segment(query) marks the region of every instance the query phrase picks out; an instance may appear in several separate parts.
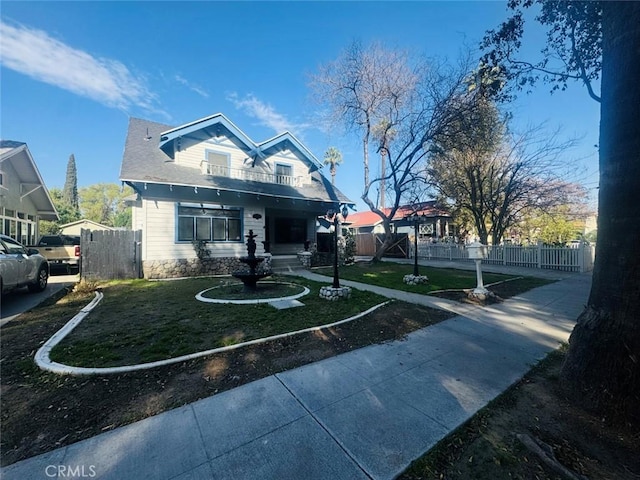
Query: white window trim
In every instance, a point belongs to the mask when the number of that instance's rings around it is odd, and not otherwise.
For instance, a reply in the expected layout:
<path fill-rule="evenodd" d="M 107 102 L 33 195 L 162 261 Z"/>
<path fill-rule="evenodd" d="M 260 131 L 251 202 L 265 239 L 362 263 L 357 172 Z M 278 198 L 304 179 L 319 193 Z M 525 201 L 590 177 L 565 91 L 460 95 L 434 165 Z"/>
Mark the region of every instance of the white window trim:
<path fill-rule="evenodd" d="M 209 168 L 211 164 L 210 164 L 208 159 L 210 153 L 226 157 L 227 161 L 226 168 L 228 173 L 224 176 L 230 176 L 231 155 L 227 152 L 222 151 L 213 149 L 205 149 L 205 157 L 201 163 L 201 170 L 202 174 L 209 175 L 215 175 L 215 173 L 211 173 Z"/>

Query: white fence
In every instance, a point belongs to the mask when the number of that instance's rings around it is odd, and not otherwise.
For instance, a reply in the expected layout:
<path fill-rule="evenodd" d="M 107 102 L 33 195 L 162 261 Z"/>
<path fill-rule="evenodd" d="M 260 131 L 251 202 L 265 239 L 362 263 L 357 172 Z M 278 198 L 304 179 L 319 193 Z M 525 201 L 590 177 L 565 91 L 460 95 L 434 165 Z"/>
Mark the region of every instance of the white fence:
<path fill-rule="evenodd" d="M 577 272 L 585 272 L 593 270 L 594 252 L 594 246 L 581 244 L 569 247 L 550 247 L 539 244 L 534 246 L 515 246 L 511 245 L 495 246 L 487 246 L 488 257 L 482 261 L 486 264 L 548 269 Z M 457 244 L 418 242 L 418 259 L 434 259 L 456 261 L 470 261 L 465 246 Z M 414 244 L 410 242 L 410 257 L 413 258 Z"/>

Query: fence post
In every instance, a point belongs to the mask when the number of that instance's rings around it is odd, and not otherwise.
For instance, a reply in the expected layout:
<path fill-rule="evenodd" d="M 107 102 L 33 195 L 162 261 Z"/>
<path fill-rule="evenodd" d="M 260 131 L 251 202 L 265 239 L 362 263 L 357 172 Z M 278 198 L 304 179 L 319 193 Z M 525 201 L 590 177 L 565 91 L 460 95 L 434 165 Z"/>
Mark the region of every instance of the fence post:
<path fill-rule="evenodd" d="M 537 267 L 538 269 L 542 269 L 542 242 L 540 241 L 538 241 L 537 246 Z"/>

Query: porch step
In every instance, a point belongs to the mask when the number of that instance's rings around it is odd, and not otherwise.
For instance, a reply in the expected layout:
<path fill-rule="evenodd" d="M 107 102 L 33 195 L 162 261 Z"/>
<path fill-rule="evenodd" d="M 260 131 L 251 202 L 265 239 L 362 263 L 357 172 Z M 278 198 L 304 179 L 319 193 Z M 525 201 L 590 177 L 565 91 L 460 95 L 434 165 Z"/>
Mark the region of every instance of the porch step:
<path fill-rule="evenodd" d="M 296 255 L 288 255 L 284 256 L 280 255 L 281 256 L 273 256 L 271 260 L 271 266 L 273 272 L 290 272 L 301 269 L 302 265 Z"/>

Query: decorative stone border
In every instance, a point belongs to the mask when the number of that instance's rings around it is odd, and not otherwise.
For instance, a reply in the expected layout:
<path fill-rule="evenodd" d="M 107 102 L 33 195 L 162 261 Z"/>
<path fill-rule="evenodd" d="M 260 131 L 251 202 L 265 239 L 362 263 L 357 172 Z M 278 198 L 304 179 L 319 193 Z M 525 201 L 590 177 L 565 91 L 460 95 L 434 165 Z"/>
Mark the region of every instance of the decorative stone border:
<path fill-rule="evenodd" d="M 319 297 L 326 300 L 333 301 L 337 301 L 343 299 L 350 299 L 352 290 L 351 287 L 341 287 L 335 288 L 331 286 L 323 286 L 320 290 Z"/>
<path fill-rule="evenodd" d="M 35 354 L 35 363 L 43 370 L 59 374 L 84 375 L 96 375 L 115 374 L 143 370 L 187 361 L 218 353 L 234 350 L 246 346 L 259 344 L 278 339 L 285 338 L 309 332 L 317 331 L 353 321 L 362 317 L 392 302 L 387 301 L 372 307 L 351 317 L 332 323 L 271 336 L 227 346 L 203 351 L 159 361 L 133 365 L 114 367 L 76 367 L 54 362 L 50 358 L 50 353 L 53 348 L 68 335 L 103 298 L 103 293 L 96 292 L 95 298 L 46 342 Z"/>
<path fill-rule="evenodd" d="M 403 281 L 405 284 L 412 285 L 419 285 L 428 283 L 428 277 L 423 275 L 418 275 L 408 274 L 403 277 Z"/>
<path fill-rule="evenodd" d="M 275 297 L 259 299 L 245 299 L 241 300 L 225 299 L 210 298 L 202 296 L 204 293 L 212 290 L 225 287 L 225 285 L 218 286 L 203 290 L 194 297 L 201 302 L 223 304 L 251 304 L 270 303 L 275 301 L 288 300 L 292 300 L 300 298 L 310 293 L 309 288 L 294 283 L 288 282 L 260 281 L 261 284 L 276 284 L 298 286 L 302 287 L 303 289 L 302 293 L 284 297 Z"/>
<path fill-rule="evenodd" d="M 477 300 L 483 302 L 490 298 L 494 298 L 497 296 L 493 292 L 486 289 L 482 290 L 472 289 L 464 289 L 464 291 L 469 298 Z"/>

